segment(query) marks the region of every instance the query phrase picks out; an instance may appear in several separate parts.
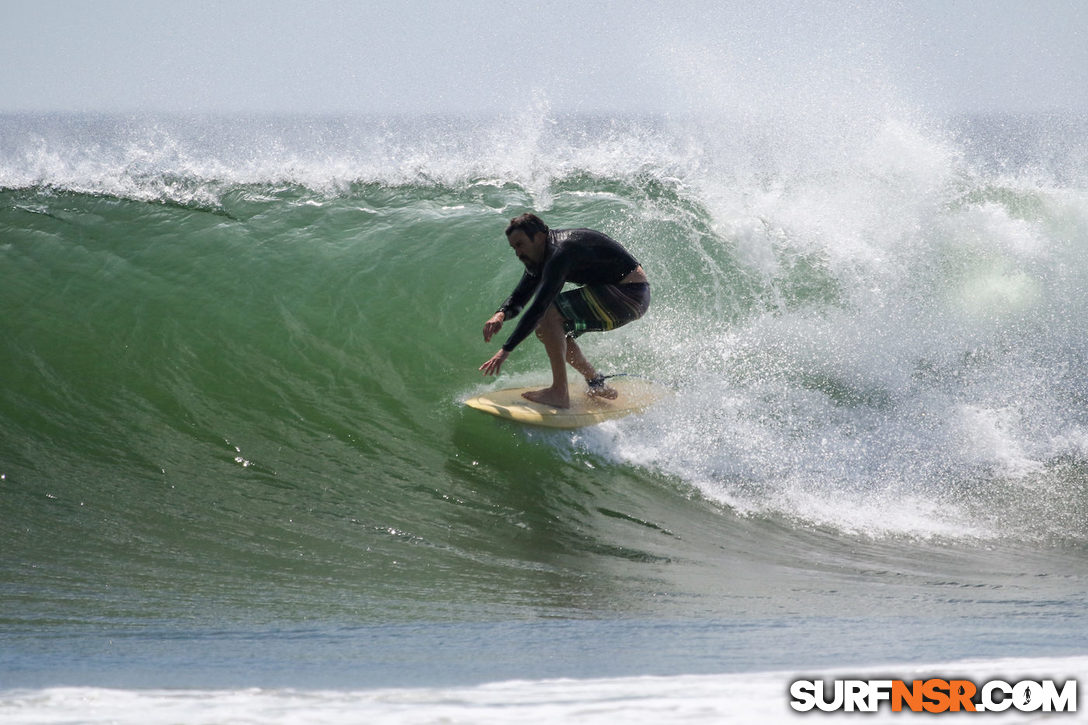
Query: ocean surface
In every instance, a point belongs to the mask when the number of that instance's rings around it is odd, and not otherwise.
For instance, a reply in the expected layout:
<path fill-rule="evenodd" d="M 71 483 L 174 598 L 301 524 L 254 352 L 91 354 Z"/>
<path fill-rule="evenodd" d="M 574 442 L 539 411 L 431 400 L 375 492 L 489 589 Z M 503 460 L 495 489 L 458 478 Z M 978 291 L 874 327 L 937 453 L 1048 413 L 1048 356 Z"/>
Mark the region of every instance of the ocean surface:
<path fill-rule="evenodd" d="M 750 112 L 711 118 L 567 117 L 534 107 L 506 117 L 215 117 L 72 115 L 0 115 L 0 722 L 664 722 L 741 722 L 789 719 L 788 682 L 803 674 L 879 672 L 908 679 L 917 672 L 1082 677 L 1088 672 L 1088 121 L 1064 116 L 930 118 L 906 112 L 787 118 Z M 464 408 L 462 399 L 494 386 L 546 383 L 548 362 L 535 339 L 518 347 L 496 383 L 476 371 L 506 336 L 485 345 L 480 330 L 521 274 L 501 232 L 511 216 L 534 210 L 554 227 L 590 226 L 621 240 L 645 266 L 655 295 L 647 317 L 614 333 L 583 337 L 583 350 L 603 371 L 641 374 L 673 386 L 675 396 L 644 414 L 574 432 L 546 432 L 512 425 Z"/>

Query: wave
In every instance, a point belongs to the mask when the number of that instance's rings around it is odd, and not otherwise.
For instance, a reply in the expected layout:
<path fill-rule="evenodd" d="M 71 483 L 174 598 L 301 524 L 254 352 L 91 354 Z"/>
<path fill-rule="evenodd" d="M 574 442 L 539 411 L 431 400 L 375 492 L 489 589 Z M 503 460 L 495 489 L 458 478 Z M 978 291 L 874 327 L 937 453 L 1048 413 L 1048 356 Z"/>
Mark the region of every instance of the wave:
<path fill-rule="evenodd" d="M 406 560 L 461 580 L 467 570 L 582 581 L 569 552 L 634 564 L 709 560 L 723 528 L 829 542 L 843 535 L 874 541 L 1084 542 L 1088 429 L 1085 340 L 1088 209 L 1080 136 L 1049 147 L 1050 121 L 1033 126 L 1036 153 L 998 162 L 1006 147 L 993 119 L 940 128 L 869 117 L 835 137 L 785 127 L 650 119 L 551 119 L 544 114 L 518 119 L 156 119 L 6 117 L 0 156 L 1 365 L 4 369 L 0 486 L 13 494 L 12 518 L 28 522 L 9 556 L 38 560 L 44 533 L 59 524 L 65 534 L 42 549 L 78 570 L 87 531 L 108 560 L 127 542 L 184 553 L 175 575 L 197 586 L 206 556 L 218 556 L 233 577 L 256 565 L 269 577 L 343 575 L 343 566 L 397 597 Z M 676 399 L 642 416 L 559 437 L 494 426 L 460 409 L 457 401 L 481 385 L 474 370 L 489 354 L 476 329 L 516 281 L 517 265 L 501 244 L 504 220 L 531 208 L 554 225 L 602 228 L 630 246 L 651 274 L 655 306 L 640 323 L 588 342 L 591 356 L 608 370 L 638 372 L 675 384 Z M 507 380 L 543 380 L 547 365 L 529 343 L 518 350 Z M 465 601 L 493 596 L 494 580 L 483 575 Z M 795 543 L 783 543 L 770 558 L 789 561 Z"/>

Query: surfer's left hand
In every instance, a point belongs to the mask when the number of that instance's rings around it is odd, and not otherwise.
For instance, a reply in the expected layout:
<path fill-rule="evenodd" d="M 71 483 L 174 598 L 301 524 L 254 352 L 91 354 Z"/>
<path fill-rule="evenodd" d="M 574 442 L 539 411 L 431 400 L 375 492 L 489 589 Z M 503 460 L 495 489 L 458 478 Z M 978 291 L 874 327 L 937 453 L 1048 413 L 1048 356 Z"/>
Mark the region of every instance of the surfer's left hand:
<path fill-rule="evenodd" d="M 478 369 L 486 375 L 498 375 L 504 361 L 508 358 L 509 354 L 506 350 L 501 349 Z"/>

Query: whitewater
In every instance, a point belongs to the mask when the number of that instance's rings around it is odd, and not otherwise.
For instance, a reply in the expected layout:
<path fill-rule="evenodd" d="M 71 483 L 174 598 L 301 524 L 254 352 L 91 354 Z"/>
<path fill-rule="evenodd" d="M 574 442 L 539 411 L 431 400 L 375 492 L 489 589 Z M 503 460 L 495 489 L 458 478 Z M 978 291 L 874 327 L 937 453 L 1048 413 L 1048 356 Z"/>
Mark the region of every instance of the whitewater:
<path fill-rule="evenodd" d="M 585 117 L 556 114 L 539 102 L 520 113 L 491 117 L 5 115 L 0 120 L 0 720 L 16 722 L 351 722 L 738 721 L 790 719 L 787 683 L 804 674 L 1077 677 L 1086 669 L 1088 562 L 1088 124 L 1063 115 L 932 118 L 896 107 L 840 114 Z M 571 433 L 528 430 L 465 409 L 460 402 L 485 388 L 545 382 L 548 362 L 535 339 L 520 345 L 495 384 L 476 371 L 493 352 L 480 328 L 517 281 L 520 267 L 501 237 L 506 221 L 532 210 L 554 227 L 594 227 L 620 240 L 646 268 L 655 295 L 647 317 L 616 332 L 583 338 L 587 356 L 604 371 L 640 374 L 671 385 L 676 395 L 644 414 Z"/>

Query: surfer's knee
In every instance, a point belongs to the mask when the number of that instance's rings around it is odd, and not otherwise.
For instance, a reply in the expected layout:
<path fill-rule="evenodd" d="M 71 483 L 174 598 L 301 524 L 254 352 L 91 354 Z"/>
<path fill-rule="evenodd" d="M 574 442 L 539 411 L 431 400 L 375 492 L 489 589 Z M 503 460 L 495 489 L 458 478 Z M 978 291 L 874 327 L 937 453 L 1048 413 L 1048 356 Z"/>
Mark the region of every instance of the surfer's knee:
<path fill-rule="evenodd" d="M 556 307 L 553 305 L 548 308 L 538 324 L 535 331 L 536 336 L 542 340 L 550 333 L 554 333 L 557 329 L 561 331 L 563 323 L 563 317 Z"/>

